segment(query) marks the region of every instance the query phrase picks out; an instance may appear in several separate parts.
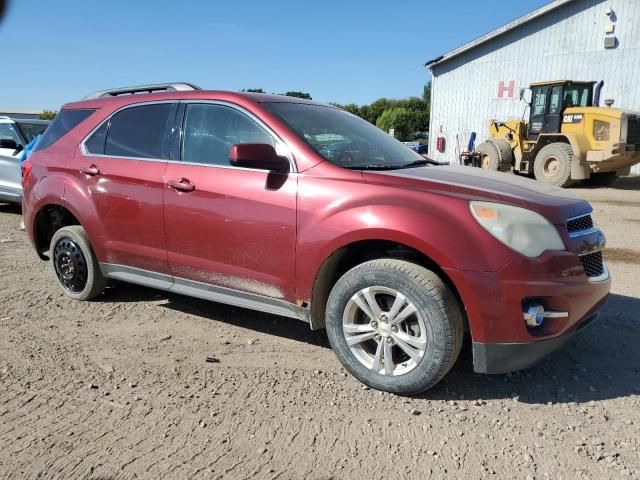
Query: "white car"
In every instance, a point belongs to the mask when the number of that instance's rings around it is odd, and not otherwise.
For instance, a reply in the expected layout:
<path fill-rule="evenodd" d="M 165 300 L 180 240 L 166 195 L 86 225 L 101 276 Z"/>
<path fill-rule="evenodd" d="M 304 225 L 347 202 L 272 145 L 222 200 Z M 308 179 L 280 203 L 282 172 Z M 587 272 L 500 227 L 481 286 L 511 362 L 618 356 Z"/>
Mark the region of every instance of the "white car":
<path fill-rule="evenodd" d="M 21 203 L 22 197 L 22 192 L 20 164 L 19 158 L 24 148 L 36 135 L 41 133 L 46 129 L 50 122 L 45 120 L 25 119 L 14 119 L 0 115 L 0 202 Z"/>

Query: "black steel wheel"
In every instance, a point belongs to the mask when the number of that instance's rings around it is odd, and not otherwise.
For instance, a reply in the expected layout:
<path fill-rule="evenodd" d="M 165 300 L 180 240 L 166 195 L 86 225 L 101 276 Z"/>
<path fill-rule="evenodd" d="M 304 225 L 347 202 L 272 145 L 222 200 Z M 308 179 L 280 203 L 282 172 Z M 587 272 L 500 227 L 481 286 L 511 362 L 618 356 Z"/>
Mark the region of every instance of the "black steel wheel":
<path fill-rule="evenodd" d="M 107 280 L 102 274 L 94 252 L 84 228 L 78 225 L 74 225 L 61 228 L 54 234 L 50 244 L 50 257 L 55 277 L 67 296 L 77 300 L 89 300 L 100 294 L 106 286 Z"/>
<path fill-rule="evenodd" d="M 60 283 L 68 290 L 74 293 L 80 292 L 86 287 L 87 281 L 87 267 L 85 255 L 75 242 L 70 237 L 62 237 L 57 243 L 54 248 L 53 258 L 55 273 Z"/>

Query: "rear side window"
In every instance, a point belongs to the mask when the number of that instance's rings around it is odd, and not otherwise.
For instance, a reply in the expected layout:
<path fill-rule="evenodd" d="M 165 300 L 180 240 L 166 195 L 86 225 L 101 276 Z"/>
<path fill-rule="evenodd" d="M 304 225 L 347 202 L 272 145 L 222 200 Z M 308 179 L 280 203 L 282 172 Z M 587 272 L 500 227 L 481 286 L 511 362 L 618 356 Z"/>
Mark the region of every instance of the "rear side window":
<path fill-rule="evenodd" d="M 63 110 L 58 113 L 51 124 L 47 127 L 39 141 L 35 150 L 36 151 L 42 150 L 48 147 L 54 143 L 88 117 L 96 110 L 93 109 L 80 109 L 76 110 Z"/>
<path fill-rule="evenodd" d="M 95 131 L 89 139 L 85 142 L 85 146 L 86 150 L 90 153 L 97 154 L 104 154 L 105 148 L 106 138 L 109 122 L 104 122 L 98 130 Z"/>
<path fill-rule="evenodd" d="M 111 118 L 104 151 L 105 155 L 141 158 L 153 158 L 160 159 L 168 157 L 163 154 L 163 148 L 166 128 L 172 106 L 170 103 L 144 105 L 127 108 L 117 113 Z M 98 138 L 95 143 L 99 143 Z"/>

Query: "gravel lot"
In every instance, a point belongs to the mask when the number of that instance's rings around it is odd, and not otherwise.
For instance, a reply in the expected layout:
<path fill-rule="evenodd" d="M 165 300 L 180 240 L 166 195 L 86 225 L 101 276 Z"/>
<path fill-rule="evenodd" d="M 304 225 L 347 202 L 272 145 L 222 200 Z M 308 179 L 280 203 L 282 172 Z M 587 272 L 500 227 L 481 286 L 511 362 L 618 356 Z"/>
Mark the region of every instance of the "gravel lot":
<path fill-rule="evenodd" d="M 418 398 L 403 398 L 366 389 L 344 373 L 331 351 L 323 332 L 312 332 L 301 322 L 123 284 L 110 288 L 97 302 L 79 303 L 66 299 L 53 281 L 49 265 L 38 260 L 19 227 L 19 208 L 0 204 L 0 478 L 83 478 L 100 479 L 221 478 L 340 479 L 363 478 L 469 478 L 565 479 L 640 478 L 640 178 L 620 180 L 615 188 L 573 190 L 593 203 L 596 220 L 607 234 L 610 249 L 605 254 L 614 278 L 613 293 L 601 319 L 563 349 L 531 370 L 505 376 L 473 375 L 469 347 L 465 348 L 453 371 L 433 390 Z M 219 363 L 206 363 L 207 356 L 219 359 Z"/>

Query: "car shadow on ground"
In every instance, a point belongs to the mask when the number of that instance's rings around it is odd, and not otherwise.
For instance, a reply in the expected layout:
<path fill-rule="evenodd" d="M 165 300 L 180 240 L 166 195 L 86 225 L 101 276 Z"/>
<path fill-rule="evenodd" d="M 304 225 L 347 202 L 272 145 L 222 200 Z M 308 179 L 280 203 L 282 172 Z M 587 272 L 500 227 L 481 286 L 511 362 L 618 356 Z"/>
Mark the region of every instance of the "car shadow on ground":
<path fill-rule="evenodd" d="M 433 389 L 419 397 L 426 399 L 491 399 L 516 398 L 521 402 L 535 404 L 585 402 L 640 395 L 640 331 L 640 325 L 635 312 L 640 311 L 640 299 L 613 294 L 597 320 L 592 326 L 582 331 L 560 349 L 530 369 L 505 375 L 483 375 L 473 373 L 472 357 L 470 345 L 466 344 L 458 362 L 444 380 Z"/>
<path fill-rule="evenodd" d="M 187 314 L 194 315 L 213 321 L 224 323 L 238 327 L 327 348 L 331 348 L 323 330 L 317 331 L 310 330 L 309 325 L 302 321 L 214 302 L 124 283 L 115 283 L 96 301 L 103 302 L 137 302 L 166 300 L 160 307 Z"/>
<path fill-rule="evenodd" d="M 581 402 L 640 395 L 640 326 L 634 313 L 640 311 L 640 299 L 615 294 L 610 297 L 597 322 L 580 333 L 561 349 L 528 370 L 504 375 L 474 374 L 470 342 L 466 341 L 458 362 L 444 379 L 430 391 L 416 397 L 427 400 L 490 399 L 516 398 L 521 402 L 535 404 Z M 108 290 L 99 301 L 112 302 L 133 302 L 167 300 L 160 307 L 259 332 L 330 349 L 325 331 L 311 331 L 306 323 L 292 319 L 131 285 L 118 284 Z"/>
<path fill-rule="evenodd" d="M 21 215 L 21 205 L 14 204 L 8 203 L 0 203 L 0 213 L 10 214 Z"/>

